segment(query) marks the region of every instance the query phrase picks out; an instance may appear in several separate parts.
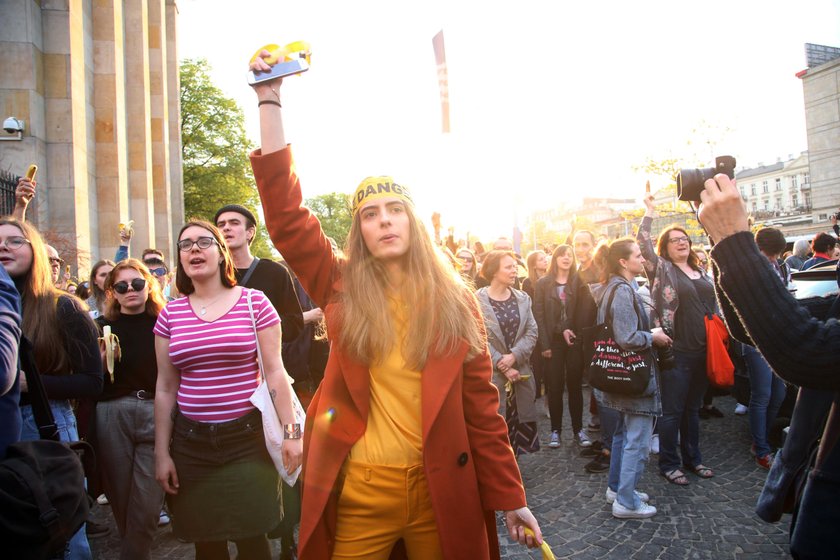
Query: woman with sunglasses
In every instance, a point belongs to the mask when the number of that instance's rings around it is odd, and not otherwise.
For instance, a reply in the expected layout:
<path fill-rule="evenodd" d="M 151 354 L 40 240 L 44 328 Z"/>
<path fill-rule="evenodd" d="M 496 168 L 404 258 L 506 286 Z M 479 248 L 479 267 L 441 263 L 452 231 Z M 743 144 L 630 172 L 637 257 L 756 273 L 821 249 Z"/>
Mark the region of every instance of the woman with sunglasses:
<path fill-rule="evenodd" d="M 53 282 L 46 246 L 37 230 L 29 224 L 12 219 L 0 219 L 0 262 L 9 274 L 21 295 L 22 309 L 22 332 L 33 344 L 35 358 L 62 441 L 75 441 L 79 439 L 76 418 L 71 405 L 71 399 L 97 396 L 101 392 L 103 381 L 96 329 L 81 301 L 57 289 Z M 30 403 L 25 377 L 21 376 L 21 412 L 23 424 L 21 436 L 23 440 L 40 439 Z M 70 539 L 64 558 L 92 558 L 84 526 Z"/>
<path fill-rule="evenodd" d="M 700 265 L 697 254 L 692 250 L 690 237 L 684 228 L 676 225 L 669 226 L 660 233 L 655 251 L 651 233 L 652 220 L 657 214 L 653 196 L 648 192 L 644 199 L 646 210 L 637 235 L 637 240 L 645 260 L 645 270 L 650 281 L 650 292 L 653 305 L 651 319 L 654 326 L 662 328 L 673 340 L 674 367 L 661 371 L 663 416 L 658 423 L 660 442 L 659 467 L 660 473 L 670 483 L 681 486 L 690 484 L 685 471 L 689 471 L 701 478 L 710 478 L 714 476 L 713 470 L 703 464 L 699 444 L 699 412 L 704 395 L 709 384 L 706 372 L 706 335 L 704 317 L 706 313 L 717 309 L 712 281 Z M 677 448 L 679 435 L 679 453 Z"/>
<path fill-rule="evenodd" d="M 218 229 L 206 221 L 192 220 L 178 234 L 179 264 L 176 273 L 176 286 L 183 297 L 168 303 L 160 314 L 154 331 L 158 373 L 155 395 L 155 476 L 167 493 L 175 536 L 195 544 L 196 560 L 228 558 L 228 541 L 236 542 L 239 558 L 267 560 L 271 557 L 266 533 L 276 527 L 281 519 L 279 476 L 266 449 L 260 413 L 248 400 L 261 381 L 257 357 L 257 343 L 261 352 L 264 377 L 275 403 L 276 412 L 286 432 L 282 450 L 285 467 L 292 473 L 300 465 L 302 450 L 301 427 L 295 423 L 290 384 L 280 357 L 281 334 L 278 314 L 261 291 L 236 286 L 232 258 Z"/>
<path fill-rule="evenodd" d="M 463 247 L 456 252 L 457 259 L 460 266 L 460 273 L 469 286 L 475 288 L 476 282 L 478 275 L 478 262 L 473 252 L 467 248 Z"/>
<path fill-rule="evenodd" d="M 120 357 L 114 361 L 113 374 L 106 374 L 104 388 L 96 406 L 96 451 L 106 496 L 110 502 L 121 540 L 120 558 L 149 558 L 164 494 L 154 477 L 154 395 L 157 376 L 153 330 L 158 316 L 165 304 L 159 286 L 143 263 L 135 259 L 127 259 L 118 263 L 107 277 L 104 286 L 107 297 L 104 313 L 96 320 L 100 328 L 108 327 L 119 339 Z M 107 368 L 104 343 L 101 348 L 103 364 Z"/>

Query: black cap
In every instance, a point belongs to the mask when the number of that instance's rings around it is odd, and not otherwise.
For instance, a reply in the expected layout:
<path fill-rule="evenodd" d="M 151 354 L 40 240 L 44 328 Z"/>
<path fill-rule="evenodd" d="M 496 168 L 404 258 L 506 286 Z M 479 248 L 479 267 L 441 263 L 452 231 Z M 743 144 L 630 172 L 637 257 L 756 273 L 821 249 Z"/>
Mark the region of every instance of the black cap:
<path fill-rule="evenodd" d="M 258 222 L 254 215 L 250 210 L 243 206 L 235 204 L 231 204 L 223 207 L 218 210 L 215 215 L 214 220 L 214 226 L 218 221 L 219 217 L 222 213 L 229 212 L 235 212 L 240 214 L 249 220 L 256 225 Z"/>

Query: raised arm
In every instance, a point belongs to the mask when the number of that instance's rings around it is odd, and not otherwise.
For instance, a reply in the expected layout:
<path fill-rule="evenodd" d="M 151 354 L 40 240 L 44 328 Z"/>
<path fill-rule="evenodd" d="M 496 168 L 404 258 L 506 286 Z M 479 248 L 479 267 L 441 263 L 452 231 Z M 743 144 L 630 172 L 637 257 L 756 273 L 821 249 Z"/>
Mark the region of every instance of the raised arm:
<path fill-rule="evenodd" d="M 324 308 L 331 298 L 340 264 L 316 217 L 304 206 L 299 180 L 295 170 L 290 147 L 286 144 L 280 102 L 280 88 L 282 81 L 278 79 L 253 86 L 259 103 L 260 119 L 261 148 L 251 154 L 251 161 L 264 212 L 266 227 L 274 244 L 295 272 L 307 293 L 319 307 Z M 251 70 L 264 71 L 270 68 L 263 58 L 270 55 L 267 50 L 251 64 Z"/>
<path fill-rule="evenodd" d="M 658 256 L 655 251 L 651 233 L 652 219 L 657 216 L 653 196 L 648 192 L 644 198 L 646 210 L 637 234 L 637 241 L 645 261 L 644 265 L 650 281 L 652 282 L 657 271 L 658 263 Z"/>

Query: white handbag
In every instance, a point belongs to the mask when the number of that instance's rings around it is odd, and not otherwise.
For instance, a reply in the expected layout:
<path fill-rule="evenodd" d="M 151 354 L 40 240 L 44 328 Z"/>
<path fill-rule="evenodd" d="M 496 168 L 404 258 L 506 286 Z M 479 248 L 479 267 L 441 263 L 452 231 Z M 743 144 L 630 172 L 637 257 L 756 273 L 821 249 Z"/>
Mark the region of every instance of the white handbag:
<path fill-rule="evenodd" d="M 246 298 L 256 341 L 259 369 L 262 377 L 262 381 L 249 400 L 262 414 L 265 444 L 271 458 L 282 479 L 291 487 L 295 484 L 301 472 L 300 465 L 293 473 L 288 473 L 283 463 L 282 446 L 284 439 L 284 431 L 275 409 L 265 377 L 263 363 L 253 310 L 250 289 L 248 289 Z M 306 418 L 305 411 L 293 389 L 291 393 L 295 419 L 295 423 L 300 424 L 302 437 Z M 290 383 L 295 383 L 293 379 L 286 374 L 289 379 Z"/>

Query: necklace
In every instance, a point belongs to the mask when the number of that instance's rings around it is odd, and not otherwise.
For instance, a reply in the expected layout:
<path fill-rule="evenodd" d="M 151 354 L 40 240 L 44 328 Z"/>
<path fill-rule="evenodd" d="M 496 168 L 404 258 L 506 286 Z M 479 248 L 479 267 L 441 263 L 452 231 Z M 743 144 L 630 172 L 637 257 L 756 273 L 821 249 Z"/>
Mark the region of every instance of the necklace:
<path fill-rule="evenodd" d="M 208 307 L 212 306 L 214 304 L 226 294 L 224 292 L 221 294 L 212 301 L 209 303 L 205 305 L 199 304 L 197 305 L 200 305 L 199 315 L 203 317 L 206 313 Z"/>

